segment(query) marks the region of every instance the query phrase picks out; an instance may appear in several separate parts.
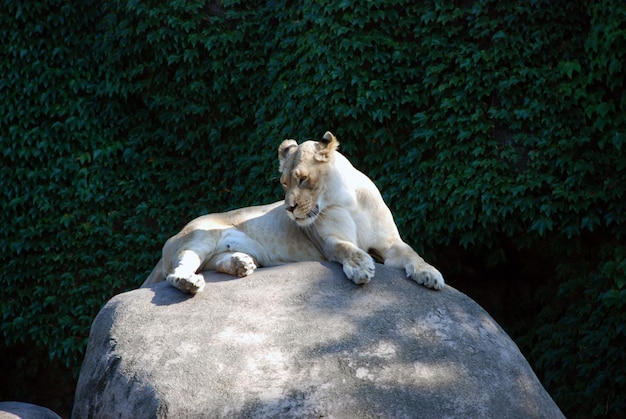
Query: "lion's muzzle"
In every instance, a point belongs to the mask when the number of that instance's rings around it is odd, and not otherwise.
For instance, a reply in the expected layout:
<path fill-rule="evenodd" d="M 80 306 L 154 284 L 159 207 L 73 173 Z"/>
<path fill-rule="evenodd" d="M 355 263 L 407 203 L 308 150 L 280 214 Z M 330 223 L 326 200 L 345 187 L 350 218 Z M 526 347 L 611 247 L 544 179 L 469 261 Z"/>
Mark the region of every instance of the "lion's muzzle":
<path fill-rule="evenodd" d="M 296 204 L 286 207 L 286 210 L 289 217 L 297 223 L 302 226 L 309 225 L 315 221 L 320 212 L 318 204 L 307 211 L 306 209 Z"/>

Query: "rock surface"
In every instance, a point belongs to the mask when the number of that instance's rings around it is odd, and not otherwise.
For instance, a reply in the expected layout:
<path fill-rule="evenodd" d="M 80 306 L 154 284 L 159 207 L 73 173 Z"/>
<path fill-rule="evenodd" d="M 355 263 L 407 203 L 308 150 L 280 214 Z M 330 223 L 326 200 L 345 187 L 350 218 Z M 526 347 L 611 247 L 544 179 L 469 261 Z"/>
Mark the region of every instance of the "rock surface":
<path fill-rule="evenodd" d="M 61 419 L 59 415 L 47 408 L 40 406 L 28 403 L 12 401 L 7 401 L 5 402 L 0 402 L 0 419 Z"/>
<path fill-rule="evenodd" d="M 345 278 L 339 264 L 308 262 L 261 269 L 243 279 L 216 273 L 205 273 L 206 291 L 191 298 L 165 283 L 121 294 L 108 301 L 94 321 L 84 362 L 80 374 L 72 417 L 77 418 L 323 417 L 346 418 L 392 417 L 397 418 L 558 418 L 564 416 L 542 386 L 515 344 L 485 311 L 465 295 L 450 287 L 434 292 L 406 279 L 401 271 L 378 265 L 375 278 L 365 286 L 356 286 Z"/>

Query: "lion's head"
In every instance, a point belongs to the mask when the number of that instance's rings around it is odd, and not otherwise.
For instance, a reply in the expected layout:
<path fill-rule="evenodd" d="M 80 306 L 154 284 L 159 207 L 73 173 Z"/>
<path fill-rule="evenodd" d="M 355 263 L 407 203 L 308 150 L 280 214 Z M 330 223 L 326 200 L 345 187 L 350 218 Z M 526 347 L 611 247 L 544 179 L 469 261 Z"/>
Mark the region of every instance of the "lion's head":
<path fill-rule="evenodd" d="M 327 204 L 324 202 L 325 190 L 328 186 L 328 178 L 330 167 L 333 161 L 335 151 L 339 144 L 335 136 L 330 132 L 326 132 L 320 141 L 306 141 L 299 145 L 296 141 L 291 139 L 283 141 L 278 150 L 279 168 L 281 175 L 280 181 L 285 191 L 285 205 L 288 216 L 301 226 L 311 225 Z"/>

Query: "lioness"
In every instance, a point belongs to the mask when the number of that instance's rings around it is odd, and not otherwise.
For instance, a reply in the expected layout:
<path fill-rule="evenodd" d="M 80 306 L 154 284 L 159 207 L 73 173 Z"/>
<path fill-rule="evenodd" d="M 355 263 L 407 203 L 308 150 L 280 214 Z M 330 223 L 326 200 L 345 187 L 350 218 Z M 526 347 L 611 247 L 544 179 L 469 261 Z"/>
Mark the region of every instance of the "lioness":
<path fill-rule="evenodd" d="M 374 276 L 375 266 L 371 254 L 383 261 L 385 265 L 404 269 L 407 276 L 426 287 L 438 290 L 444 287 L 444 279 L 439 271 L 424 261 L 409 245 L 402 241 L 390 211 L 373 182 L 356 168 L 337 150 L 339 144 L 332 132 L 326 132 L 320 141 L 307 141 L 299 145 L 295 140 L 284 140 L 278 150 L 280 180 L 285 192 L 285 200 L 267 205 L 243 208 L 223 213 L 205 215 L 195 219 L 165 243 L 160 260 L 142 286 L 147 286 L 166 279 L 173 286 L 185 292 L 195 294 L 203 289 L 205 282 L 199 271 L 212 270 L 240 276 L 250 275 L 257 267 L 277 265 L 291 262 L 331 260 L 341 263 L 346 276 L 357 284 L 365 284 Z"/>

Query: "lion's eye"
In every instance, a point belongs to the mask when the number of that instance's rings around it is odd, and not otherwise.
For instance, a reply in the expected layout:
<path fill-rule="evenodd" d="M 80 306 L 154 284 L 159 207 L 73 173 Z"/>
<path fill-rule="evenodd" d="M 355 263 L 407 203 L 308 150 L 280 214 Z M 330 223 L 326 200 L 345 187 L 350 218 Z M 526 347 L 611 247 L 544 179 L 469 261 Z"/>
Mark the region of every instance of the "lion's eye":
<path fill-rule="evenodd" d="M 299 185 L 303 185 L 304 183 L 305 181 L 306 183 L 307 177 L 305 176 L 301 177 L 299 179 Z"/>

